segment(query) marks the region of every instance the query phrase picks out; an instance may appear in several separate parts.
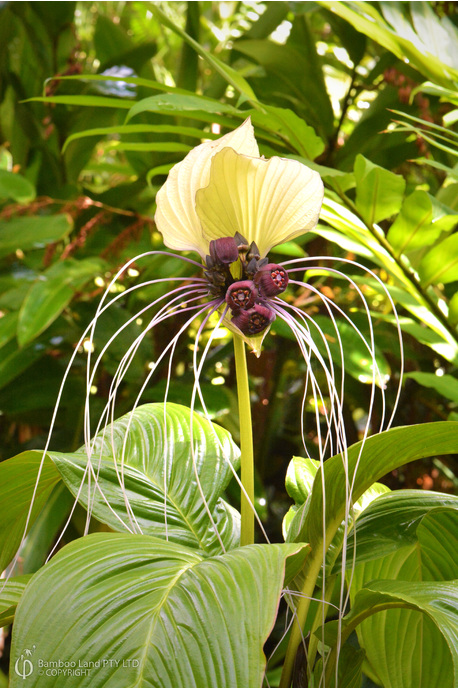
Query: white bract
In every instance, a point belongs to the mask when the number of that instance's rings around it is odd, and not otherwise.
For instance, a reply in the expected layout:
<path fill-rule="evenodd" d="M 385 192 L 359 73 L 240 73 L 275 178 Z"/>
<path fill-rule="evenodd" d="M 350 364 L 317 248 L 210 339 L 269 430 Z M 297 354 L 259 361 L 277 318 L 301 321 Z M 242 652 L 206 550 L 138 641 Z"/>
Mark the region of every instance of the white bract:
<path fill-rule="evenodd" d="M 265 257 L 272 247 L 292 239 L 314 228 L 317 223 L 323 197 L 323 184 L 319 174 L 297 161 L 274 156 L 268 160 L 260 156 L 251 121 L 247 119 L 240 127 L 216 140 L 203 143 L 195 148 L 180 162 L 172 168 L 165 183 L 158 193 L 155 221 L 167 247 L 177 250 L 195 250 L 204 258 L 209 252 L 209 241 L 224 237 L 233 237 L 237 231 L 250 242 L 254 241 L 259 249 L 261 257 Z"/>

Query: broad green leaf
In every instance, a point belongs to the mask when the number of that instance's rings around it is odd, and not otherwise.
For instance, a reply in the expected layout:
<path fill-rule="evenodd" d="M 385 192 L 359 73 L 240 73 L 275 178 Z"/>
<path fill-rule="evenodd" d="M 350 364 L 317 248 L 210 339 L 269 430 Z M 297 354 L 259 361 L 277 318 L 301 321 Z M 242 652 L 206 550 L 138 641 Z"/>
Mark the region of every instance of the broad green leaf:
<path fill-rule="evenodd" d="M 440 605 L 442 584 L 446 588 L 458 575 L 458 499 L 452 495 L 415 491 L 400 491 L 378 498 L 362 514 L 356 522 L 356 567 L 353 574 L 352 588 L 357 614 L 359 590 L 375 580 L 397 578 L 393 586 L 405 585 L 429 604 Z M 449 681 L 453 670 L 449 652 L 443 634 L 432 622 L 416 611 L 397 610 L 382 612 L 363 621 L 357 630 L 361 645 L 365 648 L 369 663 L 385 687 L 438 687 L 452 685 Z M 457 619 L 449 616 L 449 621 L 458 637 Z M 354 534 L 349 539 L 350 553 L 354 545 Z M 380 640 L 383 640 L 383 659 L 380 658 Z M 428 593 L 433 589 L 433 600 L 428 602 Z M 442 660 L 439 664 L 432 663 L 435 657 Z M 425 663 L 417 664 L 419 658 Z"/>
<path fill-rule="evenodd" d="M 391 245 L 396 251 L 398 255 L 408 252 L 410 250 L 421 248 L 429 245 L 435 241 L 441 233 L 441 229 L 435 229 L 432 223 L 432 203 L 427 193 L 418 189 L 405 199 L 400 212 L 388 233 L 387 238 Z"/>
<path fill-rule="evenodd" d="M 96 258 L 91 258 L 78 261 L 70 259 L 55 264 L 45 271 L 31 287 L 22 305 L 19 315 L 17 334 L 19 344 L 23 346 L 35 338 L 47 328 L 61 313 L 69 304 L 77 292 L 104 270 L 104 262 Z"/>
<path fill-rule="evenodd" d="M 433 373 L 421 372 L 409 372 L 404 375 L 406 378 L 410 378 L 418 382 L 419 384 L 428 388 L 432 388 L 444 397 L 458 404 L 458 381 L 454 376 L 450 375 L 439 376 Z"/>
<path fill-rule="evenodd" d="M 320 465 L 319 461 L 308 458 L 297 457 L 293 457 L 288 466 L 285 483 L 286 490 L 288 494 L 296 503 L 301 504 L 305 502 L 312 488 L 314 479 Z"/>
<path fill-rule="evenodd" d="M 338 683 L 337 687 L 342 688 L 350 688 L 348 687 L 358 688 L 362 688 L 362 679 L 363 663 L 366 657 L 364 650 L 346 644 L 341 650 L 339 655 L 338 674 Z M 330 687 L 334 687 L 331 679 Z"/>
<path fill-rule="evenodd" d="M 36 194 L 34 186 L 25 178 L 23 176 L 4 170 L 0 170 L 0 199 L 11 199 L 20 203 L 27 203 L 31 201 L 35 198 Z"/>
<path fill-rule="evenodd" d="M 14 557 L 21 544 L 28 520 L 27 530 L 29 530 L 51 494 L 56 485 L 60 480 L 60 475 L 51 459 L 45 455 L 39 479 L 38 474 L 43 453 L 27 451 L 15 457 L 0 463 L 0 503 L 2 507 L 0 514 L 0 571 L 3 571 Z"/>
<path fill-rule="evenodd" d="M 285 541 L 295 541 L 302 528 L 304 518 L 308 509 L 307 502 L 310 496 L 315 478 L 320 466 L 319 462 L 308 458 L 293 457 L 288 467 L 285 484 L 288 495 L 295 500 L 295 505 L 291 506 L 289 510 L 284 517 L 282 528 Z M 389 492 L 389 488 L 382 484 L 376 482 L 367 489 L 354 504 L 352 517 L 356 517 L 373 501 L 379 496 Z M 327 551 L 333 563 L 340 548 L 340 539 Z M 332 555 L 329 551 L 333 550 Z"/>
<path fill-rule="evenodd" d="M 354 502 L 378 479 L 397 467 L 420 458 L 458 452 L 458 422 L 437 422 L 394 428 L 368 438 L 364 443 L 360 442 L 349 447 L 347 454 L 348 477 L 353 486 L 352 498 Z M 299 541 L 309 542 L 313 548 L 323 541 L 323 500 L 322 474 L 323 470 L 326 491 L 325 504 L 326 543 L 330 542 L 345 517 L 346 491 L 346 482 L 343 457 L 339 454 L 328 460 L 317 473 L 306 513 L 302 516 L 303 526 L 296 538 Z"/>
<path fill-rule="evenodd" d="M 455 687 L 458 680 L 458 580 L 438 582 L 407 582 L 395 580 L 373 582 L 358 592 L 359 599 L 358 606 L 360 616 L 363 608 L 367 610 L 382 609 L 401 603 L 414 610 L 408 611 L 404 609 L 380 611 L 377 615 L 367 619 L 357 629 L 359 641 L 364 646 L 368 660 L 384 687 Z"/>
<path fill-rule="evenodd" d="M 323 140 L 316 134 L 315 130 L 299 117 L 292 110 L 270 106 L 264 106 L 265 112 L 253 112 L 252 117 L 253 124 L 258 125 L 275 133 L 281 137 L 287 139 L 300 155 L 312 160 L 318 157 L 324 150 L 325 146 Z"/>
<path fill-rule="evenodd" d="M 423 284 L 425 285 L 455 282 L 458 278 L 458 233 L 456 233 L 441 242 L 441 243 L 429 251 L 423 258 L 418 270 Z"/>
<path fill-rule="evenodd" d="M 262 646 L 273 627 L 282 590 L 286 558 L 300 551 L 297 545 L 251 545 L 204 561 L 195 551 L 145 535 L 97 534 L 80 539 L 65 547 L 33 577 L 17 609 L 11 655 L 13 687 L 261 687 L 266 661 Z M 88 668 L 83 675 L 39 675 L 40 663 L 60 662 Z M 14 662 L 33 644 L 33 673 L 23 680 L 14 671 Z"/>
<path fill-rule="evenodd" d="M 67 214 L 59 214 L 48 216 L 22 216 L 0 221 L 0 257 L 14 252 L 19 249 L 25 251 L 31 249 L 43 248 L 49 243 L 58 241 L 66 237 L 71 232 L 73 225 L 71 217 Z"/>
<path fill-rule="evenodd" d="M 359 153 L 355 160 L 354 171 L 356 182 L 356 205 L 369 227 L 397 213 L 401 207 L 406 183 L 402 177 L 372 163 Z"/>
<path fill-rule="evenodd" d="M 32 575 L 23 575 L 5 580 L 0 578 L 0 627 L 10 625 L 13 621 L 17 605 Z"/>
<path fill-rule="evenodd" d="M 423 558 L 422 545 L 417 531 L 425 516 L 430 515 L 433 521 L 436 515 L 445 523 L 454 516 L 458 521 L 458 498 L 452 495 L 420 490 L 402 490 L 388 493 L 380 496 L 370 503 L 357 518 L 355 528 L 348 538 L 348 552 L 353 556 L 353 551 L 356 551 L 356 565 L 388 556 L 400 549 L 415 551 L 417 559 Z M 440 579 L 452 579 L 455 575 L 452 567 L 448 567 L 445 563 L 449 558 L 448 551 L 443 551 L 442 557 L 444 561 L 443 570 L 444 574 Z M 452 549 L 453 534 L 449 534 L 451 541 L 448 544 L 451 558 L 458 553 Z M 444 511 L 450 513 L 451 517 L 443 516 Z M 335 569 L 337 573 L 341 567 L 337 563 Z M 453 567 L 458 569 L 458 559 Z"/>
<path fill-rule="evenodd" d="M 346 639 L 355 626 L 361 646 L 365 649 L 369 663 L 382 687 L 456 687 L 458 677 L 458 579 L 439 582 L 413 582 L 398 580 L 375 580 L 357 591 L 350 613 L 342 620 L 342 639 Z M 325 626 L 327 643 L 335 644 L 337 640 L 338 626 L 333 622 Z"/>
<path fill-rule="evenodd" d="M 173 403 L 157 403 L 140 406 L 131 414 L 127 414 L 99 433 L 95 441 L 91 462 L 97 477 L 97 488 L 91 476 L 90 488 L 85 474 L 88 462 L 84 448 L 75 453 L 49 453 L 67 486 L 83 505 L 87 508 L 89 492 L 92 513 L 100 520 L 118 531 L 138 531 L 171 540 L 200 550 L 205 553 L 221 552 L 221 547 L 210 518 L 210 513 L 226 550 L 238 545 L 239 531 L 239 515 L 220 497 L 233 476 L 229 464 L 238 469 L 240 452 L 227 431 L 196 413 L 192 417 L 189 408 Z M 119 485 L 122 478 L 124 489 Z"/>

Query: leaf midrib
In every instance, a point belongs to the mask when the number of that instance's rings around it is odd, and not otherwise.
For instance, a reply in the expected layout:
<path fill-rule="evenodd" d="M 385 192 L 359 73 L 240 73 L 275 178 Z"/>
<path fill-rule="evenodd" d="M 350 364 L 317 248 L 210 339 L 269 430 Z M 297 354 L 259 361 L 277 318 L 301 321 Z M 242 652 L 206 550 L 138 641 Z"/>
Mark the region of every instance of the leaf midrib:
<path fill-rule="evenodd" d="M 195 528 L 185 515 L 171 494 L 167 494 L 166 497 L 176 510 L 191 533 L 195 538 L 199 546 L 203 551 L 207 552 L 208 549 L 204 545 L 200 537 Z M 145 472 L 126 463 L 123 466 L 137 473 L 149 483 L 153 485 L 164 495 L 163 488 L 157 481 L 148 476 Z M 114 459 L 107 456 L 101 456 L 100 460 L 107 462 L 108 469 L 111 469 L 110 465 L 114 464 Z M 64 460 L 81 472 L 81 468 L 77 464 L 70 459 L 66 457 L 60 459 Z M 74 455 L 79 455 L 84 458 L 84 455 L 75 453 Z M 52 454 L 49 455 L 52 459 Z"/>

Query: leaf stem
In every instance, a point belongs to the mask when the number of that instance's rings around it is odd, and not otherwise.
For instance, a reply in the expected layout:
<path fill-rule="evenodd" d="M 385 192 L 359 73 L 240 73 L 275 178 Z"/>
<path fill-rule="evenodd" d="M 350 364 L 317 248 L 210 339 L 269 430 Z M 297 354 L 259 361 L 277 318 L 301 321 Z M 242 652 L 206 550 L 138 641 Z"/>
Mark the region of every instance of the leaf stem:
<path fill-rule="evenodd" d="M 302 640 L 304 628 L 311 600 L 322 563 L 322 552 L 319 546 L 315 551 L 310 553 L 305 564 L 304 575 L 305 579 L 295 616 L 295 620 L 293 624 L 281 676 L 279 687 L 283 688 L 287 688 L 291 687 L 291 682 L 297 650 Z"/>
<path fill-rule="evenodd" d="M 254 465 L 253 442 L 251 410 L 248 375 L 246 358 L 245 343 L 240 336 L 233 334 L 238 399 L 241 457 L 241 481 L 246 493 L 242 491 L 241 496 L 241 546 L 254 543 Z"/>

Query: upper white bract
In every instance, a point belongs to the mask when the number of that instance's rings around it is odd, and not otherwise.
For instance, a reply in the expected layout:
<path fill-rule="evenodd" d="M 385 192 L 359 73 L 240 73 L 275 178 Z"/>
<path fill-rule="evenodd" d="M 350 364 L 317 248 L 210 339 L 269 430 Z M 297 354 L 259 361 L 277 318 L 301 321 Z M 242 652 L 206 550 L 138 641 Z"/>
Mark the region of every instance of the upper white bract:
<path fill-rule="evenodd" d="M 157 194 L 156 224 L 167 246 L 174 250 L 195 250 L 204 258 L 209 252 L 209 242 L 220 237 L 233 237 L 237 231 L 250 242 L 255 241 L 263 258 L 274 246 L 296 237 L 316 227 L 323 197 L 323 185 L 319 174 L 297 161 L 276 157 L 266 160 L 260 156 L 251 121 L 247 119 L 240 127 L 218 139 L 198 145 L 179 163 L 172 168 L 165 183 Z"/>

